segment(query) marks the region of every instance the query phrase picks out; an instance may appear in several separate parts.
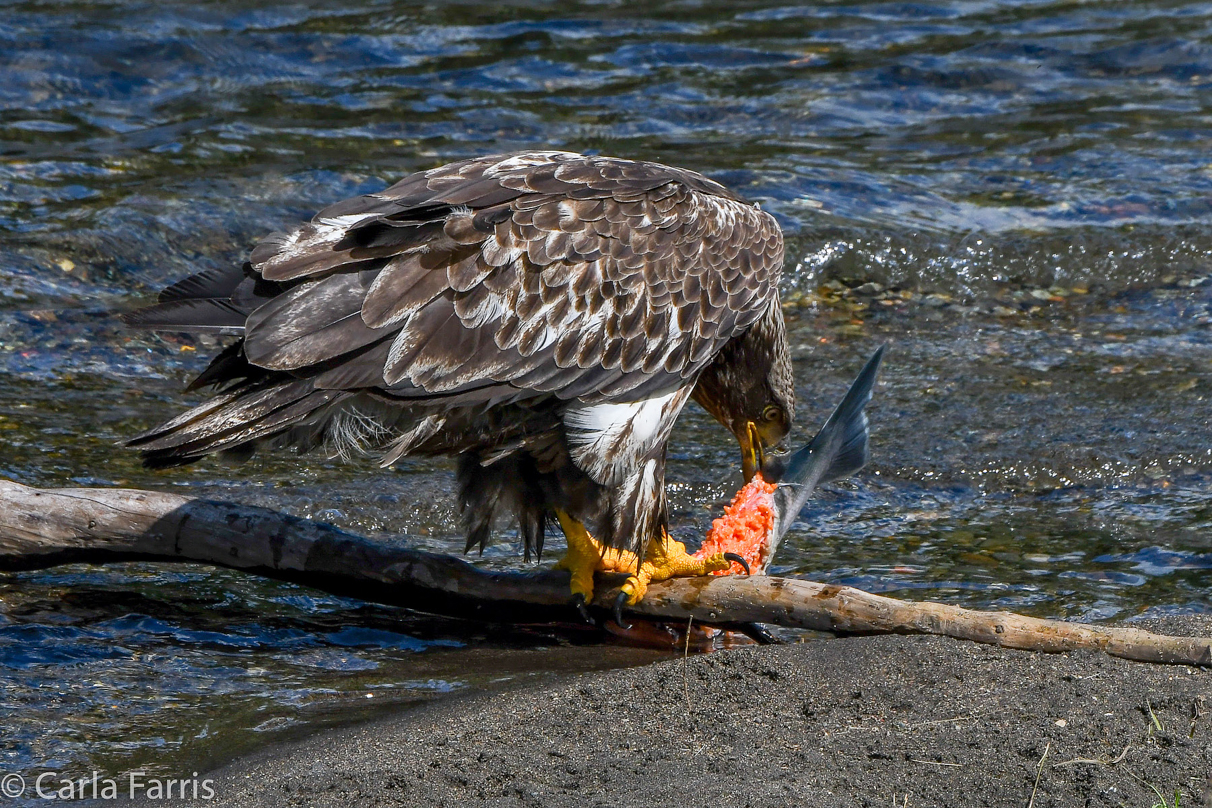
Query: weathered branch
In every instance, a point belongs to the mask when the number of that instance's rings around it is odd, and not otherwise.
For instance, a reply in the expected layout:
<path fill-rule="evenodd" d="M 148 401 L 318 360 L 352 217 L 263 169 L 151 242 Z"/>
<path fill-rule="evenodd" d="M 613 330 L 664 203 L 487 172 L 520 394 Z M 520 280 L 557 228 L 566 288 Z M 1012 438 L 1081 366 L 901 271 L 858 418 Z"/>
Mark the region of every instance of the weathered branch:
<path fill-rule="evenodd" d="M 76 561 L 102 563 L 137 559 L 208 563 L 308 585 L 331 592 L 435 613 L 503 622 L 574 620 L 566 572 L 489 572 L 454 557 L 408 549 L 345 533 L 333 527 L 259 508 L 146 491 L 115 489 L 72 489 L 40 490 L 0 480 L 0 570 L 35 569 Z M 851 588 L 776 577 L 721 577 L 672 580 L 652 585 L 635 611 L 652 617 L 715 623 L 758 622 L 833 632 L 937 634 L 1010 648 L 1055 652 L 1085 648 L 1140 661 L 1212 666 L 1212 639 L 1163 636 L 1132 628 L 1096 626 L 1033 618 L 1006 612 L 978 612 L 944 604 L 905 602 Z M 601 580 L 596 603 L 603 608 L 612 602 L 619 580 Z"/>

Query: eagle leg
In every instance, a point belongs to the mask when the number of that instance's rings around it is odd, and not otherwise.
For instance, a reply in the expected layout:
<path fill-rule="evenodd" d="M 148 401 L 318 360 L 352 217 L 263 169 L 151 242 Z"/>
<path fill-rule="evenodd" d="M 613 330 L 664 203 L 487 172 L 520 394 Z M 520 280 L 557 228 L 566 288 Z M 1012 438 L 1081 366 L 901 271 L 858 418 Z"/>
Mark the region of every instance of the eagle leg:
<path fill-rule="evenodd" d="M 594 600 L 594 572 L 619 572 L 630 573 L 636 570 L 637 556 L 630 551 L 605 547 L 590 535 L 583 523 L 563 511 L 557 510 L 556 516 L 566 537 L 568 549 L 564 556 L 556 563 L 554 568 L 568 570 L 571 575 L 570 587 L 578 610 L 589 621 L 586 605 Z"/>
<path fill-rule="evenodd" d="M 706 558 L 699 558 L 687 553 L 684 543 L 673 540 L 663 529 L 661 539 L 650 544 L 643 563 L 622 586 L 616 605 L 616 615 L 620 614 L 622 605 L 633 605 L 643 598 L 649 583 L 661 581 L 674 577 L 687 577 L 707 575 L 717 571 L 729 569 L 737 556 L 733 553 L 717 553 Z"/>
<path fill-rule="evenodd" d="M 586 604 L 592 603 L 594 592 L 594 573 L 599 572 L 617 572 L 629 574 L 614 605 L 616 620 L 623 629 L 630 628 L 622 621 L 621 610 L 624 605 L 633 605 L 643 598 L 649 583 L 676 577 L 701 576 L 729 569 L 735 561 L 749 573 L 748 564 L 736 553 L 717 553 L 706 558 L 700 558 L 687 553 L 684 543 L 675 541 L 662 529 L 662 540 L 651 543 L 642 564 L 637 567 L 637 555 L 631 551 L 604 546 L 590 535 L 583 523 L 563 511 L 557 510 L 556 515 L 567 541 L 568 550 L 553 568 L 570 571 L 570 586 L 575 605 L 588 622 L 592 622 L 587 615 Z"/>

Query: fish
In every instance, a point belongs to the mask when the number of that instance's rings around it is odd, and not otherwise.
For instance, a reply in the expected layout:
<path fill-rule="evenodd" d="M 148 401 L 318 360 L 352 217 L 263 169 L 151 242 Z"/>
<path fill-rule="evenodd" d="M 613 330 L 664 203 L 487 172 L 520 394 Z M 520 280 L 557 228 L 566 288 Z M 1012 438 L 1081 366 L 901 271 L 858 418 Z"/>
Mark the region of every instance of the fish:
<path fill-rule="evenodd" d="M 821 484 L 848 477 L 863 468 L 870 461 L 869 424 L 865 409 L 873 397 L 874 385 L 887 345 L 883 345 L 871 356 L 825 424 L 807 444 L 792 453 L 766 456 L 758 474 L 740 490 L 725 510 L 724 516 L 715 520 L 696 556 L 728 551 L 745 558 L 749 574 L 764 574 L 771 565 L 782 540 L 795 522 L 804 506 Z M 735 574 L 744 570 L 735 562 L 732 567 L 715 574 Z"/>
<path fill-rule="evenodd" d="M 882 344 L 868 360 L 824 425 L 807 445 L 784 457 L 772 454 L 763 473 L 764 478 L 778 486 L 773 495 L 775 519 L 766 540 L 765 556 L 772 560 L 780 544 L 819 485 L 851 476 L 863 468 L 870 460 L 869 423 L 865 409 L 873 397 L 875 381 L 887 346 Z"/>

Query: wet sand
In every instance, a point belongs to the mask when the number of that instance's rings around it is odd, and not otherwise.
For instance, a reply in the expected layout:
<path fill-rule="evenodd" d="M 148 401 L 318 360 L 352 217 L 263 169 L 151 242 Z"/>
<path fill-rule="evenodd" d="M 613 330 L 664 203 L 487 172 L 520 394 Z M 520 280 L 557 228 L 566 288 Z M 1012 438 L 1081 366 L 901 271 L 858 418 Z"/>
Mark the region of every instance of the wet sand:
<path fill-rule="evenodd" d="M 1093 653 L 1053 655 L 1008 651 L 943 638 L 882 636 L 842 638 L 775 647 L 750 647 L 629 669 L 579 675 L 540 687 L 451 699 L 258 753 L 214 772 L 214 805 L 253 806 L 307 805 L 678 806 L 1010 806 L 1047 806 L 1153 806 L 1161 792 L 1172 806 L 1177 788 L 1181 806 L 1212 805 L 1212 671 L 1128 662 Z M 1133 625 L 1178 634 L 1212 634 L 1212 618 L 1201 615 Z"/>

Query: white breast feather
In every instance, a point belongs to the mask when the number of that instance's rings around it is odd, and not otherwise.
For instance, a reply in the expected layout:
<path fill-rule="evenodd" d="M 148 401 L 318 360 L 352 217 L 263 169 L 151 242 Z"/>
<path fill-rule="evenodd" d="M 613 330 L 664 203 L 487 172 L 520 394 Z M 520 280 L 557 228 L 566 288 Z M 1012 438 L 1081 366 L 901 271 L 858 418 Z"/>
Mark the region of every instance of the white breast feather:
<path fill-rule="evenodd" d="M 682 388 L 669 393 L 631 402 L 608 402 L 572 407 L 563 416 L 570 452 L 576 464 L 601 484 L 616 485 L 635 468 L 641 457 L 657 444 L 667 438 L 672 425 L 689 395 L 689 388 Z"/>

